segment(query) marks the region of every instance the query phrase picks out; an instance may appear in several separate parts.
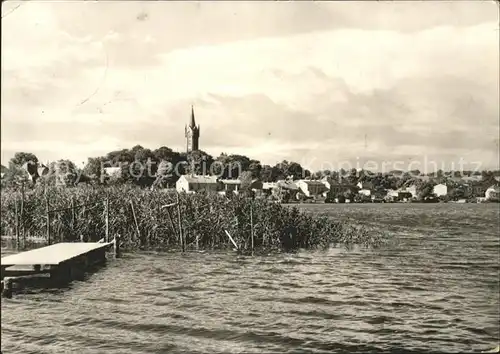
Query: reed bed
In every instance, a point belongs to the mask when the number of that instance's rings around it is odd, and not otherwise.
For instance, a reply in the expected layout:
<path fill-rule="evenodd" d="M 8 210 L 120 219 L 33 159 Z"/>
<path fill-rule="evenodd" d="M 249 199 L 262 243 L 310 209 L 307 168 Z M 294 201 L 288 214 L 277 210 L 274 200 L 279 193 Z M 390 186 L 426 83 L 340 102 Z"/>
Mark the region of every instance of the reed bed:
<path fill-rule="evenodd" d="M 52 243 L 64 241 L 68 242 L 81 240 L 96 241 L 105 237 L 106 200 L 109 206 L 109 236 L 120 235 L 122 247 L 127 250 L 179 250 L 184 243 L 186 249 L 229 249 L 234 247 L 224 231 L 227 230 L 242 250 L 250 250 L 252 243 L 252 232 L 254 249 L 266 252 L 321 248 L 325 249 L 333 245 L 376 247 L 384 242 L 383 234 L 344 222 L 335 221 L 330 217 L 310 214 L 264 200 L 247 198 L 235 196 L 229 199 L 224 196 L 213 194 L 178 194 L 174 191 L 160 190 L 148 190 L 130 186 L 102 187 L 85 186 L 73 188 L 57 187 L 46 189 L 38 187 L 25 191 L 22 204 L 20 192 L 1 190 L 1 235 L 16 235 L 16 200 L 18 206 L 19 230 L 20 238 L 47 237 L 47 201 L 50 210 L 62 210 L 50 214 L 50 235 Z M 177 203 L 167 209 L 161 206 Z"/>

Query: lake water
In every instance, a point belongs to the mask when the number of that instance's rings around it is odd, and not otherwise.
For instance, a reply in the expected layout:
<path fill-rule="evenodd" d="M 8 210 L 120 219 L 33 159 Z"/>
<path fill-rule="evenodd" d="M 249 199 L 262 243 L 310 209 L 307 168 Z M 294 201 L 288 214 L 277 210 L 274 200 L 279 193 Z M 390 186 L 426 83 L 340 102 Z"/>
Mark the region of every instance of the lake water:
<path fill-rule="evenodd" d="M 388 350 L 402 352 L 441 352 L 480 351 L 495 348 L 499 341 L 499 204 L 358 204 L 354 205 L 304 205 L 300 207 L 313 212 L 327 212 L 333 217 L 353 220 L 389 231 L 396 242 L 387 248 L 370 251 L 331 250 L 327 252 L 301 252 L 297 254 L 251 257 L 238 257 L 230 253 L 154 254 L 125 255 L 89 277 L 85 282 L 73 282 L 68 289 L 26 290 L 10 299 L 2 299 L 1 342 L 3 353 L 71 353 L 284 352 L 306 353 L 311 352 L 374 352 Z"/>

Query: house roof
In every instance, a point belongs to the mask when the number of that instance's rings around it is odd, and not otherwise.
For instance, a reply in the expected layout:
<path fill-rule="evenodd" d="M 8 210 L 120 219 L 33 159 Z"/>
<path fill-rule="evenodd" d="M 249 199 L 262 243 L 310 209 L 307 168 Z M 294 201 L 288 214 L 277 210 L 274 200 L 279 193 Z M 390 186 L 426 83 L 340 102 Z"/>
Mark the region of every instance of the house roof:
<path fill-rule="evenodd" d="M 331 185 L 338 186 L 343 186 L 351 188 L 354 188 L 355 186 L 355 185 L 347 183 L 346 184 L 344 179 L 342 179 L 342 181 L 340 181 L 336 178 L 332 178 L 328 176 L 322 179 L 323 184 L 324 183 L 327 182 Z"/>
<path fill-rule="evenodd" d="M 284 180 L 279 180 L 281 181 L 277 181 L 277 187 L 280 187 L 285 189 L 296 190 L 298 189 L 297 185 L 293 182 L 286 181 Z"/>
<path fill-rule="evenodd" d="M 305 183 L 309 185 L 317 185 L 324 186 L 324 183 L 320 181 L 316 180 L 300 180 L 299 182 Z"/>
<path fill-rule="evenodd" d="M 227 179 L 225 180 L 219 180 L 224 184 L 237 185 L 241 184 L 241 181 L 237 179 Z"/>
<path fill-rule="evenodd" d="M 104 170 L 104 172 L 109 175 L 113 175 L 118 173 L 121 172 L 121 168 L 119 167 L 106 167 L 102 169 Z"/>
<path fill-rule="evenodd" d="M 184 177 L 188 182 L 189 183 L 212 183 L 214 184 L 218 182 L 218 180 L 216 176 L 196 175 L 184 175 L 180 177 Z"/>
<path fill-rule="evenodd" d="M 454 177 L 448 178 L 451 180 L 458 183 L 475 182 L 479 182 L 482 180 L 482 176 L 463 176 L 461 177 Z"/>

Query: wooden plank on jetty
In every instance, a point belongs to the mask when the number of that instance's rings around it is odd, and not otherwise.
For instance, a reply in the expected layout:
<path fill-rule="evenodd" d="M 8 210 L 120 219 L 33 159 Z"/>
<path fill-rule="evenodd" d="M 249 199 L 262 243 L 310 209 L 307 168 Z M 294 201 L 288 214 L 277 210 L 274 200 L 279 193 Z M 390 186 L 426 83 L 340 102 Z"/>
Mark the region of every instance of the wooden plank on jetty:
<path fill-rule="evenodd" d="M 103 243 L 92 242 L 90 243 L 80 243 L 82 242 L 71 243 L 63 242 L 40 248 L 7 256 L 1 258 L 1 268 L 18 265 L 58 265 L 97 250 L 104 250 L 113 244 L 113 242 Z"/>
<path fill-rule="evenodd" d="M 114 247 L 115 256 L 118 257 L 119 249 L 119 243 L 117 236 L 110 242 L 104 242 L 104 238 L 98 242 L 82 243 L 73 243 L 63 242 L 36 249 L 7 256 L 1 258 L 2 297 L 12 297 L 13 280 L 45 273 L 49 273 L 51 278 L 61 282 L 66 282 L 76 278 L 81 278 L 87 268 L 95 264 L 105 263 L 106 259 L 106 252 L 110 245 Z"/>

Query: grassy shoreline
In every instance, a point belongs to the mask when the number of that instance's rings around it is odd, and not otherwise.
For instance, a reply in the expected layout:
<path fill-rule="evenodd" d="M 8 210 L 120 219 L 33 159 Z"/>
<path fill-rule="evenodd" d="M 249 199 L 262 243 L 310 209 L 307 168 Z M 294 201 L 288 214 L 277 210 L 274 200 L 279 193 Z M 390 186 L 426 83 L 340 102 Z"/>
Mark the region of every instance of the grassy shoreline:
<path fill-rule="evenodd" d="M 26 191 L 21 214 L 19 192 L 1 190 L 1 210 L 0 235 L 15 235 L 16 215 L 16 198 L 21 221 L 20 236 L 47 238 L 46 213 L 46 195 L 50 209 L 68 209 L 50 215 L 51 242 L 86 240 L 95 242 L 105 236 L 105 199 L 109 200 L 109 237 L 120 234 L 123 250 L 167 250 L 180 248 L 179 219 L 187 250 L 230 249 L 234 247 L 225 233 L 226 229 L 242 250 L 250 250 L 252 230 L 254 235 L 254 249 L 269 252 L 290 251 L 296 249 L 324 249 L 334 245 L 374 247 L 380 246 L 385 241 L 381 233 L 346 222 L 336 221 L 330 217 L 310 215 L 293 207 L 280 205 L 263 200 L 254 200 L 236 196 L 230 199 L 216 194 L 179 194 L 158 190 L 148 190 L 130 186 L 102 187 L 85 186 L 72 188 L 56 187 L 47 190 L 37 187 Z M 162 206 L 175 203 L 178 197 L 179 207 L 169 208 L 171 217 Z M 71 205 L 88 205 L 74 210 Z"/>

